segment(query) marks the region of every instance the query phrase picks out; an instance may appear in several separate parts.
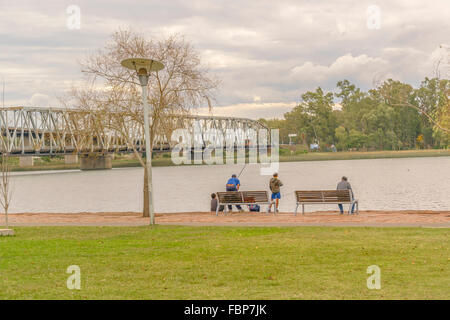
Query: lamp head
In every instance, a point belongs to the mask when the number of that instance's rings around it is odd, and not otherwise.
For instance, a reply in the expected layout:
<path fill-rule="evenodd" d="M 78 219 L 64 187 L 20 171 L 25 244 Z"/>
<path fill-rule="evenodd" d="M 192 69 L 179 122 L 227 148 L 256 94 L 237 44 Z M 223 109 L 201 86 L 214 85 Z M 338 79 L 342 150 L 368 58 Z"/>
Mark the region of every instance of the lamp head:
<path fill-rule="evenodd" d="M 122 61 L 121 64 L 124 67 L 136 71 L 142 86 L 143 85 L 147 85 L 148 81 L 148 77 L 151 71 L 158 71 L 163 69 L 164 65 L 160 62 L 155 60 L 144 58 L 130 58 Z"/>

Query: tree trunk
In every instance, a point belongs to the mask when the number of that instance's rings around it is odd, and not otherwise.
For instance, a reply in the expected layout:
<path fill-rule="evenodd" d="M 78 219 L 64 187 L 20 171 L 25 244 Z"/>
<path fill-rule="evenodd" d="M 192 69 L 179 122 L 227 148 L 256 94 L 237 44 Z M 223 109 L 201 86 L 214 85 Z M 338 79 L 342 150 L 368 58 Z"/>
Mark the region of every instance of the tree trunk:
<path fill-rule="evenodd" d="M 143 205 L 143 217 L 150 217 L 149 207 L 149 203 L 148 180 L 148 174 L 147 167 L 144 167 L 144 178 L 143 197 L 144 200 Z"/>

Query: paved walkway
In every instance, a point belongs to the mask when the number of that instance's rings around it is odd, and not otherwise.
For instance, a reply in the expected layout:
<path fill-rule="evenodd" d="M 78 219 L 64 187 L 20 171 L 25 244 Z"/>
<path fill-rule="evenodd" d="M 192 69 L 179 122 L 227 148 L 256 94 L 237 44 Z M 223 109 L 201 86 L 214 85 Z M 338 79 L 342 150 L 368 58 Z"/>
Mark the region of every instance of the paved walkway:
<path fill-rule="evenodd" d="M 336 212 L 317 212 L 294 216 L 293 213 L 280 213 L 276 215 L 271 214 L 246 212 L 215 216 L 215 214 L 208 212 L 169 213 L 156 215 L 156 223 L 163 225 L 210 226 L 337 226 L 361 226 L 384 227 L 427 227 L 450 228 L 450 211 L 361 211 L 359 215 L 341 215 Z M 143 218 L 141 213 L 127 212 L 119 213 L 67 213 L 63 214 L 53 213 L 31 213 L 11 214 L 9 219 L 12 226 L 141 226 L 149 224 L 149 218 Z M 0 219 L 0 225 L 4 222 Z"/>

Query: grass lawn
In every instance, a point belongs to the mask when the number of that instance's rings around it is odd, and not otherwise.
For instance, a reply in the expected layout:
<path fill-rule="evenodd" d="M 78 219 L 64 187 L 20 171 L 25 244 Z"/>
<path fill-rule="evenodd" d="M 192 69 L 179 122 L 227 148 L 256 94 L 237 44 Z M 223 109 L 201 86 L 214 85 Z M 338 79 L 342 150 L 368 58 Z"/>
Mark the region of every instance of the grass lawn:
<path fill-rule="evenodd" d="M 15 227 L 16 237 L 0 237 L 0 299 L 450 299 L 450 277 L 449 230 L 421 228 L 303 227 L 282 228 L 272 227 L 192 227 L 158 226 L 148 227 Z M 366 285 L 366 268 L 372 264 L 381 267 L 381 290 L 369 290 Z M 66 268 L 71 265 L 78 265 L 81 269 L 81 290 L 68 290 Z"/>

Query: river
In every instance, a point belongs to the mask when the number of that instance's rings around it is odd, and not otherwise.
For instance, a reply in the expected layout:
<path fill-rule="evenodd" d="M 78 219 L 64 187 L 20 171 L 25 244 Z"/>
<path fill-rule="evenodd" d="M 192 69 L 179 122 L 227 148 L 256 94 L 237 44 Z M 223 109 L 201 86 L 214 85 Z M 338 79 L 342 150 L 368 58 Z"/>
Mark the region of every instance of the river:
<path fill-rule="evenodd" d="M 291 162 L 280 163 L 279 176 L 283 183 L 280 211 L 293 211 L 295 206 L 294 190 L 335 189 L 337 183 L 343 175 L 347 176 L 360 203 L 360 210 L 450 210 L 450 157 L 428 158 L 376 159 Z M 143 168 L 123 168 L 111 170 L 91 171 L 72 170 L 68 171 L 12 172 L 13 195 L 10 212 L 52 212 L 59 213 L 141 211 L 142 201 Z M 153 168 L 156 212 L 209 211 L 210 192 L 223 191 L 227 178 L 233 173 L 239 174 L 244 165 L 214 165 L 212 166 L 178 166 Z M 253 164 L 246 166 L 240 178 L 242 185 L 240 190 L 267 190 L 270 176 L 260 175 L 260 165 Z M 334 205 L 307 206 L 307 211 L 324 210 L 337 210 Z"/>

